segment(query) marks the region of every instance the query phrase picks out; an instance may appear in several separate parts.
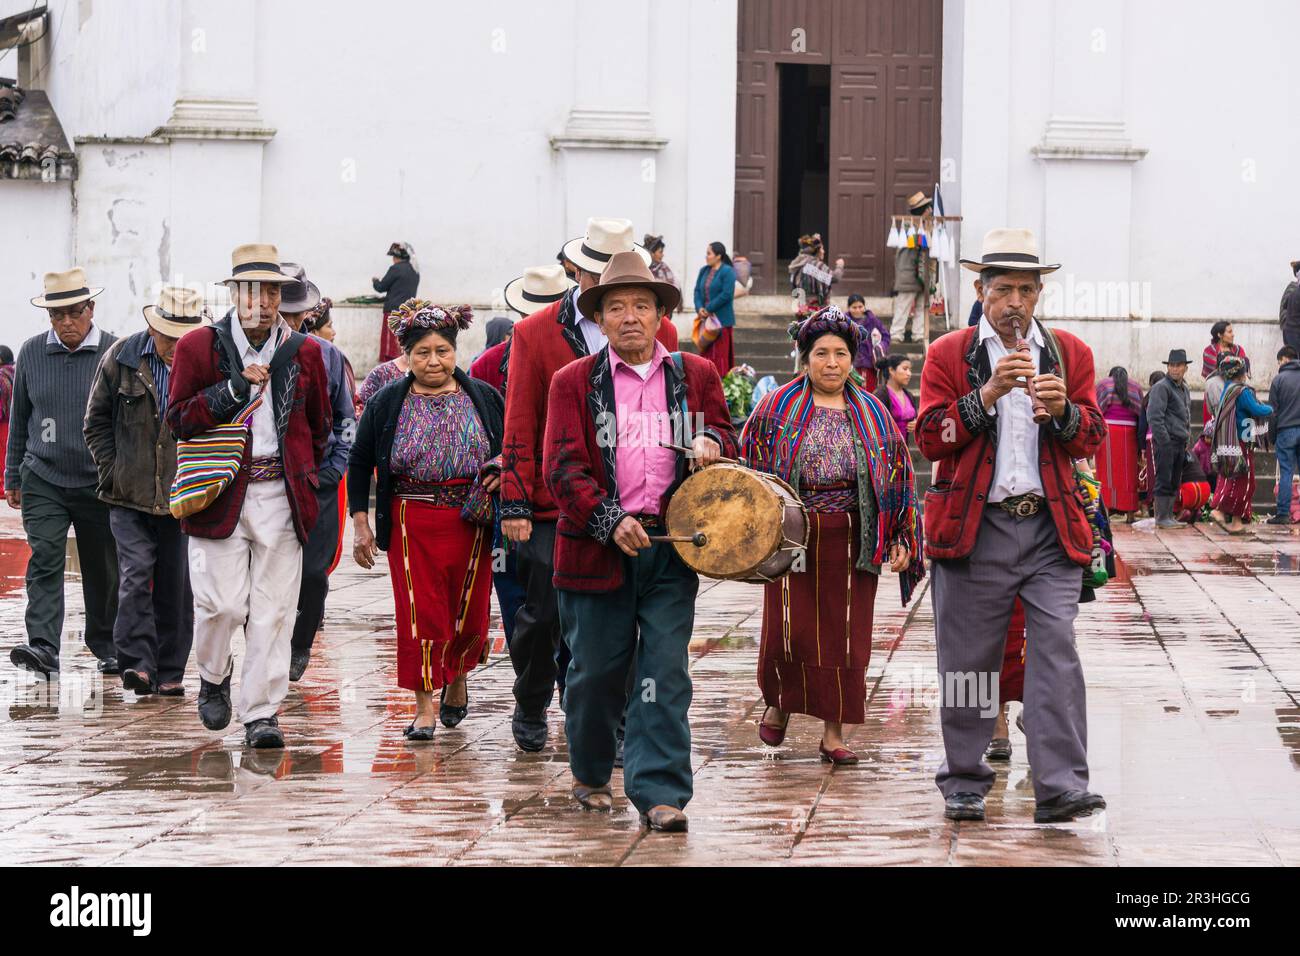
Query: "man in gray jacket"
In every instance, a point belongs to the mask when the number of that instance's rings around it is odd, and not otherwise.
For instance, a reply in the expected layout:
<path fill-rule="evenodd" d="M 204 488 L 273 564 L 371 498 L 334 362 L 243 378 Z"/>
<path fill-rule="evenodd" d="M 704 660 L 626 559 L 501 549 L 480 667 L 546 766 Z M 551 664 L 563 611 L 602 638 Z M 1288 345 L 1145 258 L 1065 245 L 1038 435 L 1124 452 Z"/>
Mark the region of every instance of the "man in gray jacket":
<path fill-rule="evenodd" d="M 64 617 L 64 581 L 69 526 L 74 528 L 85 604 L 84 642 L 96 657 L 101 674 L 119 673 L 112 634 L 117 604 L 117 561 L 106 507 L 95 495 L 96 467 L 81 435 L 86 403 L 99 362 L 116 338 L 94 325 L 94 298 L 104 289 L 88 287 L 82 268 L 44 275 L 44 294 L 30 301 L 49 313 L 50 328 L 23 343 L 16 362 L 5 474 L 5 496 L 10 508 L 20 509 L 31 553 L 26 570 L 26 642 L 11 649 L 12 664 L 46 677 L 58 673 Z"/>
<path fill-rule="evenodd" d="M 1155 495 L 1156 527 L 1162 529 L 1188 527 L 1173 517 L 1173 503 L 1180 489 L 1190 431 L 1190 394 L 1184 380 L 1189 363 L 1184 349 L 1173 349 L 1166 363 L 1168 374 L 1151 388 L 1148 399 L 1147 416 L 1151 429 L 1156 467 Z"/>
<path fill-rule="evenodd" d="M 1291 525 L 1292 479 L 1300 467 L 1300 351 L 1287 344 L 1277 354 L 1279 369 L 1270 386 L 1269 404 L 1274 408 L 1273 420 L 1274 442 L 1279 471 L 1279 481 L 1276 512 L 1266 523 L 1277 525 Z"/>
<path fill-rule="evenodd" d="M 176 442 L 165 420 L 172 356 L 178 338 L 208 321 L 200 292 L 187 288 L 163 287 L 157 305 L 143 309 L 147 328 L 113 344 L 100 364 L 85 413 L 84 438 L 98 469 L 97 495 L 109 508 L 109 520 L 116 543 L 119 572 L 118 609 L 113 635 L 124 687 L 140 695 L 156 693 L 171 696 L 184 695 L 183 676 L 193 639 L 193 601 L 189 580 L 186 538 L 169 509 L 170 488 L 176 471 Z"/>

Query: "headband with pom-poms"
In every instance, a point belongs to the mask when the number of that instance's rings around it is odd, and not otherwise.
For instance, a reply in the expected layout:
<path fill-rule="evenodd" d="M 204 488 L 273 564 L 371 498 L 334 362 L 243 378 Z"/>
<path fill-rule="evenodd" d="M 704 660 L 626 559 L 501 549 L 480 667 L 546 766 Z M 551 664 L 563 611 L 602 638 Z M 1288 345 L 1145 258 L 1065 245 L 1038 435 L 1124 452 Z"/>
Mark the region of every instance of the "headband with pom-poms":
<path fill-rule="evenodd" d="M 821 335 L 832 333 L 846 335 L 852 342 L 855 348 L 861 343 L 864 332 L 862 326 L 850 316 L 832 304 L 820 309 L 801 321 L 792 322 L 787 331 L 801 350 L 806 348 Z"/>
<path fill-rule="evenodd" d="M 437 331 L 458 331 L 468 328 L 473 320 L 473 312 L 469 305 L 450 307 L 439 306 L 429 301 L 412 298 L 406 301 L 389 315 L 389 327 L 399 339 L 417 329 L 429 329 Z"/>

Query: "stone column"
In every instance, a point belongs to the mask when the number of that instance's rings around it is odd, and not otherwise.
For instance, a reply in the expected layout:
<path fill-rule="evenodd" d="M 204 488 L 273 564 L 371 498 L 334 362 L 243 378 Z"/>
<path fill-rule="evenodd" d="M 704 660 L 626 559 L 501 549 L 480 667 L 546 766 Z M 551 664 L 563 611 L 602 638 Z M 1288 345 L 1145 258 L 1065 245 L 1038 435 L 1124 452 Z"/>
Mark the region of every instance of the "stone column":
<path fill-rule="evenodd" d="M 1053 64 L 1050 113 L 1041 142 L 1032 151 L 1044 168 L 1044 255 L 1064 265 L 1043 305 L 1054 315 L 1122 317 L 1141 313 L 1146 307 L 1131 284 L 1130 255 L 1132 168 L 1147 152 L 1132 145 L 1127 128 L 1124 89 L 1124 0 L 1099 0 L 1086 4 L 1054 0 Z"/>
<path fill-rule="evenodd" d="M 649 107 L 650 58 L 649 4 L 614 4 L 600 0 L 577 0 L 572 48 L 575 59 L 575 84 L 573 104 L 563 130 L 550 138 L 553 149 L 560 153 L 565 185 L 565 235 L 570 238 L 582 234 L 589 216 L 631 218 L 637 237 L 652 228 L 656 177 L 656 154 L 668 141 L 656 135 Z"/>

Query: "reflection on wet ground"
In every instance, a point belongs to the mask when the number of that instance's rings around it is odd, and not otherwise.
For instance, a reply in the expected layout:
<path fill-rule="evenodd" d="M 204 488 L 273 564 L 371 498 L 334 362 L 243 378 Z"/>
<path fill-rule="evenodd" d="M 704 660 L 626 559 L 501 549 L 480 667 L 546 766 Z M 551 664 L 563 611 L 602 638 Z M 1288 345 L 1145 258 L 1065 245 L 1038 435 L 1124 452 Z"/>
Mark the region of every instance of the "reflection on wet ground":
<path fill-rule="evenodd" d="M 937 723 L 932 610 L 925 591 L 907 609 L 890 605 L 893 584 L 880 588 L 867 724 L 848 735 L 862 763 L 832 770 L 817 759 L 818 724 L 796 716 L 785 746 L 773 751 L 759 744 L 753 725 L 760 712 L 754 676 L 760 618 L 759 588 L 704 581 L 692 646 L 695 791 L 688 835 L 643 834 L 615 776 L 616 811 L 608 817 L 583 812 L 570 801 L 562 715 L 552 708 L 552 745 L 540 755 L 517 752 L 510 734 L 512 670 L 499 652 L 470 677 L 471 716 L 429 744 L 409 744 L 400 736 L 413 708 L 394 682 L 392 604 L 385 567 L 365 573 L 346 561 L 336 573 L 324 638 L 303 682 L 292 686 L 281 718 L 290 746 L 280 753 L 244 750 L 238 726 L 223 735 L 204 731 L 194 712 L 195 675 L 186 698 L 137 698 L 98 676 L 81 642 L 79 584 L 68 582 L 69 623 L 61 680 L 47 685 L 0 663 L 0 862 L 134 864 L 319 863 L 596 864 L 971 864 L 1088 865 L 1300 863 L 1300 539 L 1275 528 L 1236 538 L 1198 529 L 1158 535 L 1119 527 L 1122 573 L 1079 613 L 1079 644 L 1089 682 L 1089 732 L 1093 786 L 1110 801 L 1107 813 L 1066 826 L 1036 827 L 1023 736 L 1012 727 L 1013 761 L 998 770 L 985 824 L 945 823 L 932 777 L 942 749 Z M 0 623 L 13 640 L 22 635 L 22 588 L 0 602 Z M 23 548 L 0 538 L 0 578 L 21 583 L 22 566 L 4 563 Z"/>

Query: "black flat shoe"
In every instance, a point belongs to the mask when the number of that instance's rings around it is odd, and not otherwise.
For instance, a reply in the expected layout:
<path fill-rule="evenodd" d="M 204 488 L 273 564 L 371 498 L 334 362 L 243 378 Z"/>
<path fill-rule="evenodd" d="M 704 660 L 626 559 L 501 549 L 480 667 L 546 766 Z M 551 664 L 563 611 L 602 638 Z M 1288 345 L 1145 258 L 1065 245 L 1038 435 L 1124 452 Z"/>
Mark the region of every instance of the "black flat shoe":
<path fill-rule="evenodd" d="M 521 708 L 516 707 L 511 724 L 512 733 L 517 744 L 522 751 L 532 753 L 539 752 L 546 746 L 548 731 L 544 710 L 541 714 L 534 716 L 525 715 Z"/>
<path fill-rule="evenodd" d="M 96 666 L 99 672 L 104 675 L 113 676 L 120 674 L 120 666 L 118 660 L 115 656 L 110 656 L 99 660 Z"/>
<path fill-rule="evenodd" d="M 454 706 L 445 704 L 446 686 L 443 686 L 440 698 L 439 718 L 443 725 L 449 729 L 455 727 L 464 720 L 468 713 L 468 695 L 466 687 L 466 704 L 462 706 Z"/>
<path fill-rule="evenodd" d="M 43 649 L 24 644 L 15 647 L 11 650 L 10 659 L 13 665 L 47 678 L 52 674 L 57 674 L 59 669 L 58 662 L 53 660 Z"/>
<path fill-rule="evenodd" d="M 959 792 L 948 797 L 945 802 L 944 817 L 951 820 L 962 820 L 981 821 L 985 819 L 985 807 L 984 800 L 981 795 L 969 792 Z"/>
<path fill-rule="evenodd" d="M 403 732 L 404 737 L 410 741 L 433 741 L 435 732 L 435 725 L 429 725 L 428 727 L 418 728 L 412 723 Z"/>
<path fill-rule="evenodd" d="M 1103 796 L 1086 791 L 1070 790 L 1050 800 L 1040 802 L 1035 806 L 1034 823 L 1049 823 L 1070 821 L 1079 816 L 1086 815 L 1098 810 L 1105 809 L 1106 803 Z"/>
<path fill-rule="evenodd" d="M 284 748 L 284 742 L 283 735 L 278 726 L 278 718 L 271 718 L 255 720 L 245 725 L 245 745 L 258 749 Z"/>
<path fill-rule="evenodd" d="M 293 650 L 291 654 L 289 674 L 289 681 L 296 682 L 300 680 L 304 674 L 309 664 L 311 655 L 310 650 Z"/>
<path fill-rule="evenodd" d="M 171 682 L 160 684 L 156 692 L 158 695 L 178 697 L 185 695 L 186 691 L 183 683 L 179 682 Z"/>
<path fill-rule="evenodd" d="M 1012 746 L 1009 738 L 1001 737 L 1003 738 L 993 738 L 985 752 L 985 759 L 992 761 L 1009 761 L 1012 756 Z"/>
<path fill-rule="evenodd" d="M 122 672 L 122 682 L 125 689 L 133 691 L 138 695 L 149 695 L 156 693 L 156 688 L 150 675 L 145 671 L 129 668 Z"/>
<path fill-rule="evenodd" d="M 230 690 L 231 678 L 229 674 L 221 684 L 212 684 L 201 677 L 197 703 L 198 713 L 205 727 L 210 730 L 216 731 L 225 729 L 230 723 L 232 712 Z"/>

